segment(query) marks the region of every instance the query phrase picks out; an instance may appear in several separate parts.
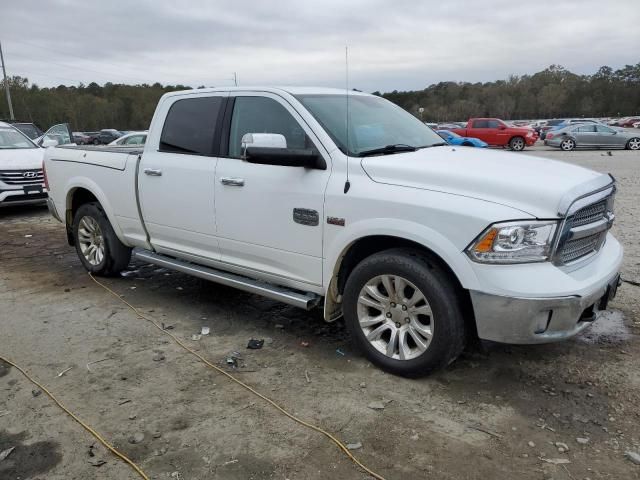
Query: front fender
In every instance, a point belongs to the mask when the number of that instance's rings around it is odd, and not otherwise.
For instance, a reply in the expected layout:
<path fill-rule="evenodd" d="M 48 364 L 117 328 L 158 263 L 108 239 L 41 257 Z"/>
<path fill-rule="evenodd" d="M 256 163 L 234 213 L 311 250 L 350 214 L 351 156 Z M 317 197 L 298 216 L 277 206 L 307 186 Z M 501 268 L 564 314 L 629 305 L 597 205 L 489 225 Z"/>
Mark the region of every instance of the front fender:
<path fill-rule="evenodd" d="M 442 259 L 454 273 L 464 288 L 473 289 L 478 287 L 478 280 L 465 254 L 458 249 L 455 245 L 440 233 L 424 225 L 405 220 L 393 218 L 374 218 L 355 222 L 349 225 L 349 228 L 338 233 L 326 248 L 323 269 L 323 283 L 326 291 L 328 291 L 330 283 L 336 271 L 337 266 L 348 249 L 358 240 L 366 237 L 380 235 L 396 237 L 417 243 L 432 251 Z"/>

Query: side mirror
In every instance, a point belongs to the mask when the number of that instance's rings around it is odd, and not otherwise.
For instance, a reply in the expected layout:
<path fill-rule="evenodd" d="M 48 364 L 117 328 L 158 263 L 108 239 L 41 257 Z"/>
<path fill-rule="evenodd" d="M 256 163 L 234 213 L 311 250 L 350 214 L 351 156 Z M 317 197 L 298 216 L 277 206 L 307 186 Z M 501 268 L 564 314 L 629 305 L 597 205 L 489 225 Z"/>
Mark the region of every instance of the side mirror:
<path fill-rule="evenodd" d="M 58 146 L 58 141 L 48 137 L 45 137 L 41 140 L 40 145 L 44 148 L 53 147 Z"/>
<path fill-rule="evenodd" d="M 280 134 L 260 133 L 247 133 L 242 138 L 242 158 L 249 163 L 282 166 L 311 168 L 325 170 L 327 165 L 324 160 L 316 151 L 309 149 L 291 149 L 287 148 L 286 140 L 284 136 Z"/>
<path fill-rule="evenodd" d="M 497 128 L 500 130 L 505 130 L 507 127 L 505 125 L 501 125 Z"/>

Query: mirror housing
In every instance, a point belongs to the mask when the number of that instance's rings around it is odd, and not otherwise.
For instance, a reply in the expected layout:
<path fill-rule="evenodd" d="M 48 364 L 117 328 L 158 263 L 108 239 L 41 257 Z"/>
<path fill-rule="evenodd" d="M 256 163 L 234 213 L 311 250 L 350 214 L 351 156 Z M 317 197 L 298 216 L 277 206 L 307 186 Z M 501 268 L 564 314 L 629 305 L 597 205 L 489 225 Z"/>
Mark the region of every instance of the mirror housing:
<path fill-rule="evenodd" d="M 500 130 L 505 130 L 507 127 L 505 125 L 501 125 L 497 128 Z"/>
<path fill-rule="evenodd" d="M 252 146 L 245 149 L 245 160 L 249 163 L 279 166 L 300 167 L 326 170 L 326 164 L 324 160 L 316 151 L 309 149 L 297 149 L 277 148 L 255 147 Z"/>
<path fill-rule="evenodd" d="M 40 142 L 40 146 L 44 148 L 53 147 L 58 146 L 59 142 L 51 138 L 49 138 L 45 136 Z"/>
<path fill-rule="evenodd" d="M 283 149 L 287 148 L 286 138 L 282 134 L 264 133 L 248 133 L 243 136 L 241 142 L 243 151 L 249 147 L 274 148 Z"/>

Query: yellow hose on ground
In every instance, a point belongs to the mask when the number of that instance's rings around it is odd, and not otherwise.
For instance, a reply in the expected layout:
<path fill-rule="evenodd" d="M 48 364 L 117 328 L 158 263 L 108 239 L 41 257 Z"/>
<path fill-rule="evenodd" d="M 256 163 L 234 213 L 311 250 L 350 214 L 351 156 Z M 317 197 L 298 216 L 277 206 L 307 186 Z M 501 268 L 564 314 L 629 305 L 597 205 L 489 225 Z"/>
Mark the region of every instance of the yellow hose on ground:
<path fill-rule="evenodd" d="M 164 329 L 152 319 L 146 316 L 136 308 L 111 289 L 97 280 L 89 273 L 90 278 L 97 284 L 103 288 L 127 306 L 139 317 L 149 322 L 164 334 L 172 338 L 177 344 L 200 360 L 207 366 L 213 369 L 260 398 L 272 406 L 285 416 L 298 423 L 323 435 L 338 446 L 343 453 L 359 467 L 374 478 L 378 480 L 385 480 L 385 478 L 373 471 L 358 460 L 349 450 L 346 445 L 330 433 L 319 427 L 305 421 L 290 413 L 274 401 L 257 391 L 253 388 L 214 364 L 192 349 L 176 336 L 169 331 Z"/>
<path fill-rule="evenodd" d="M 134 469 L 144 480 L 149 480 L 149 477 L 143 472 L 144 471 L 125 455 L 119 451 L 114 447 L 97 432 L 73 413 L 58 400 L 50 391 L 31 376 L 22 368 L 12 361 L 0 355 L 0 360 L 12 366 L 22 373 L 26 378 L 49 396 L 57 405 L 91 434 L 102 444 L 115 455 L 121 459 Z"/>

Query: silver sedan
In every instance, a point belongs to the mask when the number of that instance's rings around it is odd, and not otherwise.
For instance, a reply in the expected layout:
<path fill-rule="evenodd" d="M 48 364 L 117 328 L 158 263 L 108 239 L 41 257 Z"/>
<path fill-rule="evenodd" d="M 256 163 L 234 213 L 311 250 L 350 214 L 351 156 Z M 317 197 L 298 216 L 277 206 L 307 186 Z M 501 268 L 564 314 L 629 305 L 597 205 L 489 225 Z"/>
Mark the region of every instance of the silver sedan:
<path fill-rule="evenodd" d="M 561 129 L 549 131 L 544 141 L 545 145 L 556 147 L 560 148 L 565 151 L 570 151 L 576 148 L 624 148 L 632 150 L 640 150 L 640 131 L 633 129 L 628 129 L 614 128 L 600 124 L 588 123 L 590 124 L 583 124 L 571 125 Z"/>

